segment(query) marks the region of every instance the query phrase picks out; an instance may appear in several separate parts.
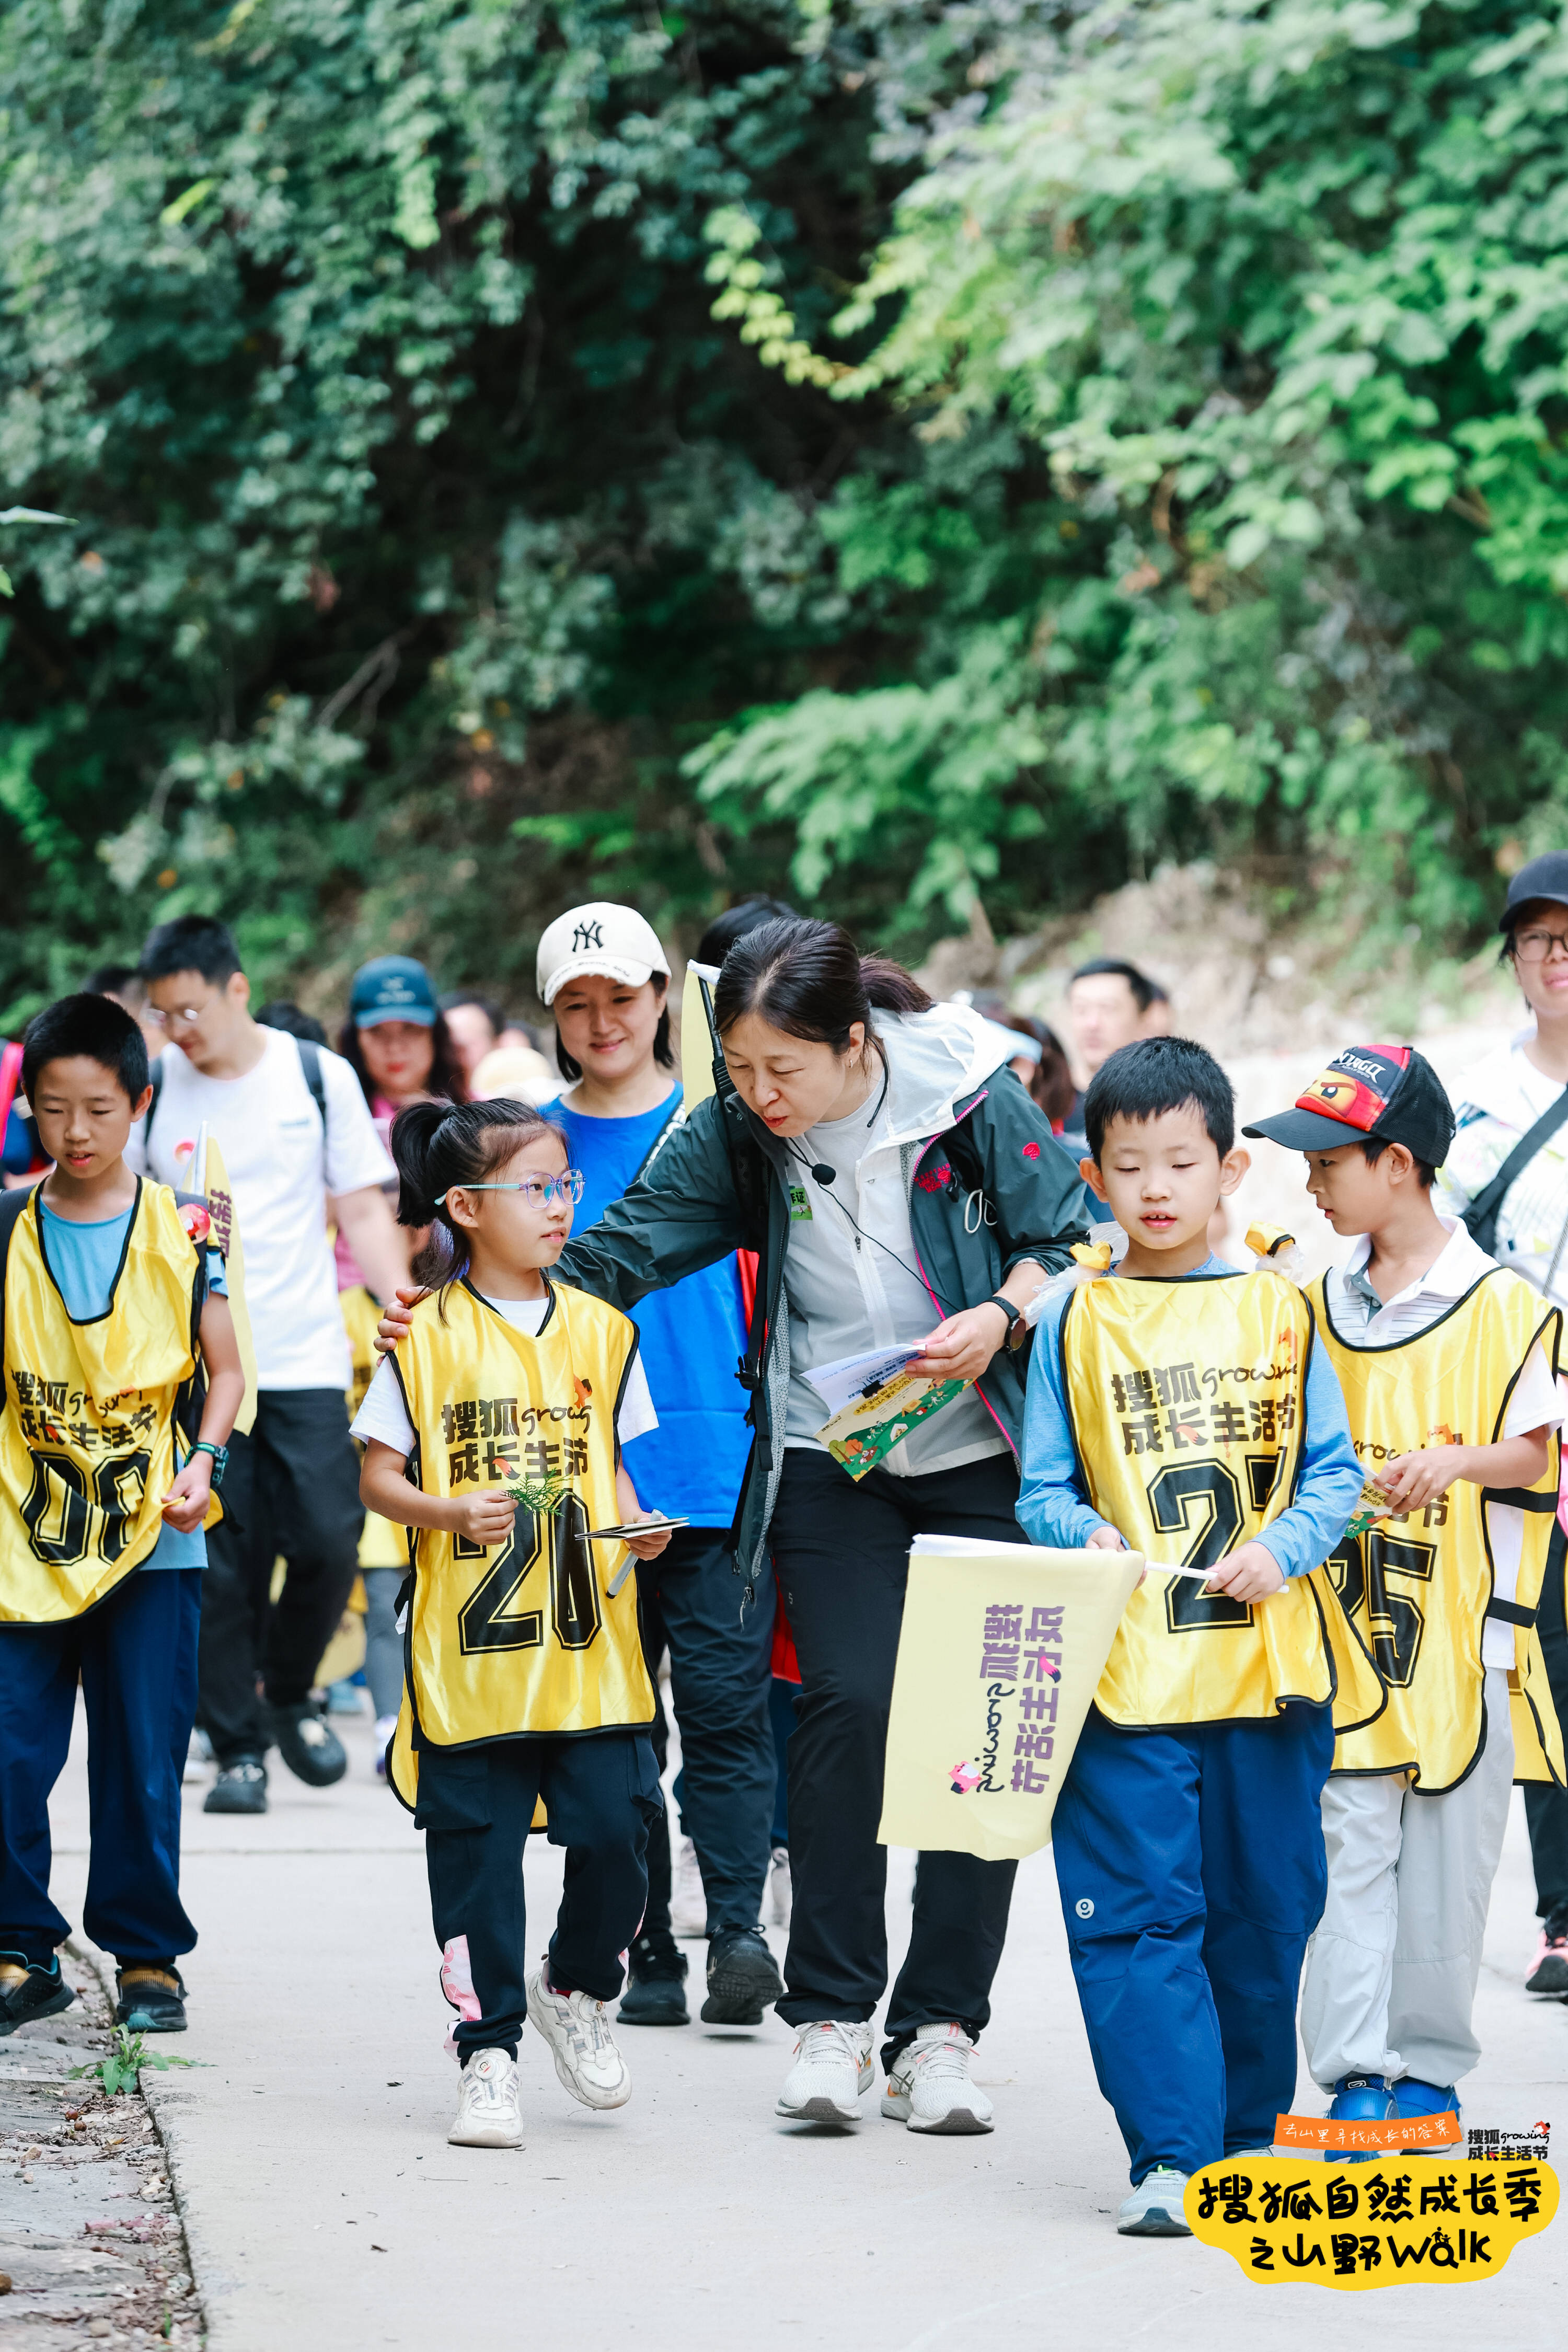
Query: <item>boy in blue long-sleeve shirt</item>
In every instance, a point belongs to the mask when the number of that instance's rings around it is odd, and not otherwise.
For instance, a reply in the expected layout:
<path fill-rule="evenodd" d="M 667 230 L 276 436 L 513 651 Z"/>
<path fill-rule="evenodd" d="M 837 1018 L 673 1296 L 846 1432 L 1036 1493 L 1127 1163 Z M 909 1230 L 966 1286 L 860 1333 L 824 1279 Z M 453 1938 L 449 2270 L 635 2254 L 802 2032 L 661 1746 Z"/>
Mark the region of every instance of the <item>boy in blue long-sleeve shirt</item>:
<path fill-rule="evenodd" d="M 1055 1810 L 1055 1853 L 1072 1962 L 1099 2079 L 1127 2141 L 1133 2188 L 1117 2224 L 1123 2234 L 1185 2235 L 1181 2200 L 1188 2173 L 1224 2156 L 1266 2149 L 1295 2088 L 1295 2003 L 1304 1948 L 1325 1900 L 1320 1800 L 1340 1727 L 1373 1718 L 1385 1702 L 1376 1672 L 1320 1567 L 1342 1538 L 1363 1487 L 1341 1391 L 1300 1290 L 1278 1272 L 1237 1273 L 1209 1253 L 1208 1219 L 1245 1173 L 1228 1079 L 1205 1050 L 1182 1038 L 1152 1038 L 1123 1048 L 1101 1066 L 1084 1104 L 1090 1152 L 1082 1172 L 1130 1237 L 1115 1272 L 1048 1295 L 1037 1330 L 1028 1389 L 1019 1518 L 1036 1543 L 1064 1548 L 1131 1549 L 1198 1575 L 1150 1570 L 1128 1605 Z"/>

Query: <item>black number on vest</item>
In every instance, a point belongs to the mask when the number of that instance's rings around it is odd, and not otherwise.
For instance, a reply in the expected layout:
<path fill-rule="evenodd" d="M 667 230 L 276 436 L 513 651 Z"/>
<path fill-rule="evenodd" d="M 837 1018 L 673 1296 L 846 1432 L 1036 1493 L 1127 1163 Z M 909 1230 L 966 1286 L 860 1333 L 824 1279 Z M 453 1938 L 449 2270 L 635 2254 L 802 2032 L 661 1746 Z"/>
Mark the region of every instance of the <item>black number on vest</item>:
<path fill-rule="evenodd" d="M 1414 1677 L 1425 1627 L 1424 1612 L 1412 1597 L 1389 1588 L 1389 1576 L 1412 1577 L 1426 1583 L 1432 1577 L 1436 1547 L 1390 1536 L 1376 1527 L 1353 1542 L 1342 1544 L 1329 1561 L 1347 1617 L 1365 1613 L 1365 1633 L 1379 1670 L 1393 1687 L 1408 1687 Z"/>
<path fill-rule="evenodd" d="M 69 1455 L 35 1453 L 31 1486 L 20 1509 L 35 1557 L 50 1565 L 79 1565 L 94 1547 L 108 1564 L 119 1559 L 130 1538 L 132 1520 L 140 1514 L 151 1458 L 145 1452 L 107 1459 L 96 1466 L 92 1481 L 93 1501 L 89 1498 L 87 1470 Z M 124 1489 L 134 1480 L 135 1498 L 128 1503 Z"/>
<path fill-rule="evenodd" d="M 531 1574 L 546 1555 L 552 1629 L 562 1649 L 587 1649 L 601 1630 L 602 1612 L 584 1503 L 570 1494 L 541 1522 L 524 1507 L 517 1507 L 512 1535 L 459 1612 L 459 1641 L 462 1654 L 536 1648 L 543 1640 L 542 1610 L 517 1611 L 514 1605 Z M 479 1549 L 458 1537 L 453 1545 L 454 1558 L 473 1557 Z"/>
<path fill-rule="evenodd" d="M 1223 1463 L 1213 1461 L 1169 1465 L 1149 1483 L 1148 1494 L 1155 1528 L 1163 1534 L 1192 1535 L 1196 1513 L 1207 1507 L 1180 1564 L 1209 1570 L 1218 1565 L 1231 1548 L 1244 1523 L 1240 1490 L 1235 1474 Z M 1250 1605 L 1224 1595 L 1208 1595 L 1194 1580 L 1177 1579 L 1166 1590 L 1167 1627 L 1172 1632 L 1244 1628 L 1253 1622 Z"/>
<path fill-rule="evenodd" d="M 587 1539 L 587 1515 L 580 1497 L 568 1494 L 559 1505 L 553 1520 L 551 1572 L 552 1620 L 557 1641 L 564 1650 L 587 1649 L 601 1630 L 601 1607 L 591 1548 Z"/>

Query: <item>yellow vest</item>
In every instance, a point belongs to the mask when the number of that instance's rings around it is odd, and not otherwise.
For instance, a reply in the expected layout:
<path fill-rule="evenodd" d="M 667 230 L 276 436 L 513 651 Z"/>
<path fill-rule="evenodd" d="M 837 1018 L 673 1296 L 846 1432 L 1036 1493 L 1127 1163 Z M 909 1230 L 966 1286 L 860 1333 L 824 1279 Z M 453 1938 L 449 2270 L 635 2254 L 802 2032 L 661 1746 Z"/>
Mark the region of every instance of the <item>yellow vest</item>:
<path fill-rule="evenodd" d="M 510 1539 L 491 1552 L 446 1532 L 415 1530 L 404 1701 L 390 1758 L 394 1788 L 407 1805 L 415 1802 L 420 1747 L 467 1747 L 526 1733 L 562 1735 L 647 1725 L 656 1711 L 641 1649 L 635 1574 L 612 1601 L 606 1589 L 625 1548 L 585 1540 L 589 1528 L 617 1524 L 615 1415 L 637 1339 L 628 1318 L 581 1291 L 552 1283 L 550 1308 L 537 1339 L 517 1329 L 464 1283 L 448 1292 L 444 1323 L 435 1297 L 420 1302 L 394 1360 L 418 1442 L 408 1472 L 425 1493 L 449 1497 L 515 1482 L 560 1484 L 563 1498 L 539 1514 L 520 1505 Z"/>
<path fill-rule="evenodd" d="M 1311 1317 L 1300 1290 L 1277 1272 L 1166 1279 L 1101 1278 L 1072 1294 L 1061 1324 L 1062 1367 L 1069 1418 L 1093 1507 L 1150 1559 L 1210 1568 L 1261 1531 L 1291 1504 L 1302 1453 L 1305 1373 L 1312 1339 Z M 1335 1722 L 1358 1723 L 1379 1713 L 1384 1697 L 1375 1670 L 1321 1569 L 1289 1580 L 1283 1590 L 1254 1604 L 1207 1592 L 1195 1580 L 1161 1576 L 1153 1568 L 1128 1604 L 1095 1696 L 1095 1706 L 1114 1723 L 1140 1727 L 1270 1717 L 1289 1698 L 1333 1706 Z"/>
<path fill-rule="evenodd" d="M 340 1310 L 351 1349 L 351 1383 L 346 1399 L 351 1422 L 357 1413 L 381 1358 L 374 1344 L 383 1309 L 374 1294 L 362 1284 L 339 1293 Z M 359 1569 L 405 1568 L 408 1560 L 407 1531 L 367 1510 L 358 1549 Z"/>
<path fill-rule="evenodd" d="M 1348 1612 L 1371 1643 L 1390 1689 L 1389 1707 L 1378 1721 L 1338 1740 L 1333 1769 L 1347 1774 L 1413 1773 L 1415 1784 L 1434 1794 L 1462 1781 L 1479 1754 L 1484 1720 L 1481 1641 L 1494 1580 L 1491 1514 L 1503 1498 L 1468 1481 L 1458 1481 L 1441 1502 L 1377 1525 L 1341 1548 L 1329 1565 Z M 1426 1332 L 1390 1345 L 1353 1346 L 1334 1329 L 1323 1279 L 1310 1286 L 1326 1346 L 1344 1390 L 1353 1441 L 1370 1479 L 1392 1457 L 1430 1444 L 1499 1443 L 1515 1381 L 1538 1340 L 1555 1370 L 1562 1319 L 1521 1277 L 1499 1268 L 1488 1273 Z M 1537 1759 L 1561 1782 L 1563 1749 L 1537 1630 L 1514 1626 L 1517 1767 L 1528 1778 Z M 1522 1498 L 1523 1538 L 1515 1602 L 1532 1610 L 1540 1600 L 1559 1492 L 1556 1438 L 1547 1476 Z"/>
<path fill-rule="evenodd" d="M 125 1250 L 108 1313 L 91 1322 L 73 1323 L 47 1261 L 36 1195 L 16 1218 L 5 1260 L 4 1365 L 5 1412 L 0 1415 L 0 1622 L 56 1622 L 80 1615 L 105 1599 L 152 1551 L 163 1528 L 161 1505 L 174 1473 L 174 1417 L 198 1361 L 196 1328 L 205 1289 L 202 1256 L 183 1225 L 173 1190 L 140 1179 Z"/>

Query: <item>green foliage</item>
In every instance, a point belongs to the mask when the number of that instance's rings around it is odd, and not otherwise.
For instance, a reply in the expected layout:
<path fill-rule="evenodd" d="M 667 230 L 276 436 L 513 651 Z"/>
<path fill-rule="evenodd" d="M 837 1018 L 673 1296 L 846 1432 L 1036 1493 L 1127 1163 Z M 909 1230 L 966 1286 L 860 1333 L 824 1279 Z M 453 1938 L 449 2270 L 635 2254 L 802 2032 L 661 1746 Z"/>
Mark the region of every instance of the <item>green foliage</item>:
<path fill-rule="evenodd" d="M 984 903 L 999 928 L 1173 856 L 1248 852 L 1359 907 L 1367 947 L 1412 919 L 1458 944 L 1495 896 L 1491 862 L 1560 837 L 1568 805 L 1568 40 L 1562 6 L 1372 0 L 707 0 L 662 15 L 610 0 L 240 0 L 224 15 L 188 0 L 16 0 L 0 17 L 0 492 L 73 521 L 4 534 L 16 592 L 0 625 L 0 1024 L 187 907 L 226 913 L 259 987 L 339 983 L 360 955 L 395 945 L 522 994 L 538 928 L 570 895 L 634 895 L 658 922 L 695 926 L 736 889 L 781 887 L 910 949 Z"/>
<path fill-rule="evenodd" d="M 142 2068 L 150 2067 L 157 2071 L 202 2066 L 204 2063 L 146 2048 L 143 2033 L 132 2032 L 122 2024 L 112 2029 L 109 2053 L 96 2062 L 71 2069 L 68 2078 L 75 2081 L 88 2076 L 99 2083 L 106 2096 L 111 2098 L 136 2087 Z"/>

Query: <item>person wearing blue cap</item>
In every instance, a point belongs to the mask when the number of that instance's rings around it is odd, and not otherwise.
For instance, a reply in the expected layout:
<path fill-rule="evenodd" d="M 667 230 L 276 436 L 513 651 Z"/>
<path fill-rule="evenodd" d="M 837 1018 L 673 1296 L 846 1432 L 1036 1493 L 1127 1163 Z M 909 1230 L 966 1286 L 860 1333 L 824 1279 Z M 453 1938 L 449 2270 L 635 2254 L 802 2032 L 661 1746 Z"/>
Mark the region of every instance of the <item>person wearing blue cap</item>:
<path fill-rule="evenodd" d="M 460 1102 L 468 1099 L 463 1065 L 426 967 L 414 958 L 389 953 L 363 964 L 353 975 L 348 1015 L 338 1038 L 338 1051 L 355 1071 L 372 1113 L 384 1127 L 406 1102 L 434 1098 Z"/>

